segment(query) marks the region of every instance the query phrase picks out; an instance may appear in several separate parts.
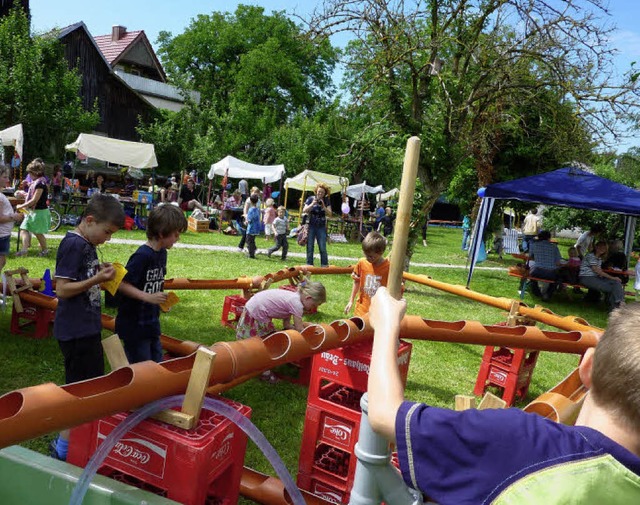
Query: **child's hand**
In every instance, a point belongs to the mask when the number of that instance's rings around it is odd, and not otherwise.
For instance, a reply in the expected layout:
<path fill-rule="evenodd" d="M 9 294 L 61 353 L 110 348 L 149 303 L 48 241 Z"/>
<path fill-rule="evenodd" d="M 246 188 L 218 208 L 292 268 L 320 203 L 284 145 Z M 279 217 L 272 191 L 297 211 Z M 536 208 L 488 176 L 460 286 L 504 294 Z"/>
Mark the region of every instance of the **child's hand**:
<path fill-rule="evenodd" d="M 151 293 L 147 294 L 145 301 L 148 303 L 156 305 L 160 305 L 167 301 L 168 295 L 166 292 L 158 292 L 154 293 Z"/>
<path fill-rule="evenodd" d="M 390 295 L 386 287 L 380 287 L 372 299 L 369 314 L 369 321 L 374 329 L 382 329 L 385 325 L 394 325 L 399 324 L 406 312 L 406 299 L 396 300 Z"/>
<path fill-rule="evenodd" d="M 116 272 L 115 269 L 111 263 L 102 263 L 99 267 L 96 277 L 100 283 L 111 280 L 115 277 Z"/>
<path fill-rule="evenodd" d="M 344 312 L 344 314 L 349 314 L 351 311 L 352 305 L 352 301 L 349 301 L 345 307 Z"/>
<path fill-rule="evenodd" d="M 23 220 L 24 216 L 24 214 L 19 212 L 17 212 L 12 215 L 12 217 L 14 222 L 20 222 Z"/>

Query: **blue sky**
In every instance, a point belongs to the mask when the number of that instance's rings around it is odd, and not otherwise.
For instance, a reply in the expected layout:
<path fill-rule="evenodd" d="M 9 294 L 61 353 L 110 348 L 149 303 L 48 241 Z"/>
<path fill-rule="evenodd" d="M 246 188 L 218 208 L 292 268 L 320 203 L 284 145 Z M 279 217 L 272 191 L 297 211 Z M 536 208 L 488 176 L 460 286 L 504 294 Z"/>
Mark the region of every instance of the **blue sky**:
<path fill-rule="evenodd" d="M 102 35 L 110 33 L 112 25 L 125 25 L 130 30 L 144 30 L 153 45 L 160 31 L 167 30 L 176 35 L 183 32 L 193 18 L 201 13 L 207 14 L 216 11 L 234 12 L 239 3 L 259 5 L 265 8 L 265 12 L 279 11 L 294 12 L 302 16 L 309 14 L 315 5 L 319 5 L 321 1 L 307 0 L 247 0 L 240 2 L 229 0 L 160 0 L 150 1 L 128 0 L 30 0 L 33 28 L 37 31 L 46 31 L 55 27 L 63 27 L 83 20 L 92 35 Z M 619 52 L 616 62 L 620 73 L 629 68 L 630 63 L 637 60 L 640 69 L 640 0 L 610 0 L 609 7 L 612 16 L 610 20 L 617 28 L 612 39 L 612 44 Z M 618 146 L 618 151 L 624 151 L 631 145 L 640 145 L 640 138 L 636 141 L 632 140 Z M 335 39 L 333 44 L 341 42 Z"/>

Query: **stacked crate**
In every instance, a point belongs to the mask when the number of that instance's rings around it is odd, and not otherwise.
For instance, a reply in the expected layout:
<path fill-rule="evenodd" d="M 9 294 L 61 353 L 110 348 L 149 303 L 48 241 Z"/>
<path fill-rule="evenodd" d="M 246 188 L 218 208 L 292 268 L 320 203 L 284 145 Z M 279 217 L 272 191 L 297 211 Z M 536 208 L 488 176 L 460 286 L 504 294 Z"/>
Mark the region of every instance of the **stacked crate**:
<path fill-rule="evenodd" d="M 185 430 L 160 421 L 147 418 L 123 436 L 111 451 L 98 471 L 103 475 L 128 483 L 187 505 L 223 504 L 230 505 L 237 503 L 246 446 L 246 436 L 241 429 L 224 417 L 203 407 L 198 424 L 191 430 Z M 67 462 L 84 467 L 106 437 L 127 417 L 128 413 L 119 413 L 72 429 Z M 251 409 L 239 403 L 216 397 L 234 408 L 246 417 L 250 417 Z"/>
<path fill-rule="evenodd" d="M 367 388 L 369 369 L 371 358 L 371 343 L 363 343 L 316 354 L 313 358 L 306 415 L 299 462 L 298 487 L 335 503 L 347 503 L 352 485 L 357 461 L 353 451 L 358 438 L 361 418 L 360 399 Z M 406 383 L 412 345 L 401 340 L 397 355 L 402 382 Z"/>

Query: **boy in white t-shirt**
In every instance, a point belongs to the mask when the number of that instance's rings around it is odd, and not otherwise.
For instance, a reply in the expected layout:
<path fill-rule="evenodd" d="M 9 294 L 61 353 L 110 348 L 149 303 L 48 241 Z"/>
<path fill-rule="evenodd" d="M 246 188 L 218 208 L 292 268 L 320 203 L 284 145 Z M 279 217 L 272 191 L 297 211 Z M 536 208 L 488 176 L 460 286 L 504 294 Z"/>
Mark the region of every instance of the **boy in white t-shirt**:
<path fill-rule="evenodd" d="M 11 232 L 14 224 L 22 220 L 23 214 L 15 212 L 7 197 L 1 192 L 8 184 L 10 180 L 9 168 L 0 166 L 0 274 L 6 263 L 6 258 L 10 251 Z"/>

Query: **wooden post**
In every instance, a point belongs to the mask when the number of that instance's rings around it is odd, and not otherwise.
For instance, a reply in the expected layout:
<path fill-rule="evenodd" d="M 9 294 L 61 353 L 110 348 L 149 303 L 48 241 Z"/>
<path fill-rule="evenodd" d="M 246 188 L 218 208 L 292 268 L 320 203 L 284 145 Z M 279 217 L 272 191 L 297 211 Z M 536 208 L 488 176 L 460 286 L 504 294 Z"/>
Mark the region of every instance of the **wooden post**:
<path fill-rule="evenodd" d="M 399 201 L 394 234 L 393 245 L 390 257 L 390 268 L 388 280 L 388 288 L 390 295 L 397 299 L 401 297 L 402 278 L 405 261 L 411 217 L 411 212 L 413 204 L 420 149 L 420 138 L 411 136 L 408 140 L 405 154 Z"/>
<path fill-rule="evenodd" d="M 198 347 L 182 406 L 180 411 L 170 409 L 154 414 L 153 418 L 186 430 L 191 429 L 197 425 L 213 368 L 216 353 L 207 347 Z M 101 341 L 109 363 L 113 370 L 130 365 L 118 336 L 115 334 Z"/>

